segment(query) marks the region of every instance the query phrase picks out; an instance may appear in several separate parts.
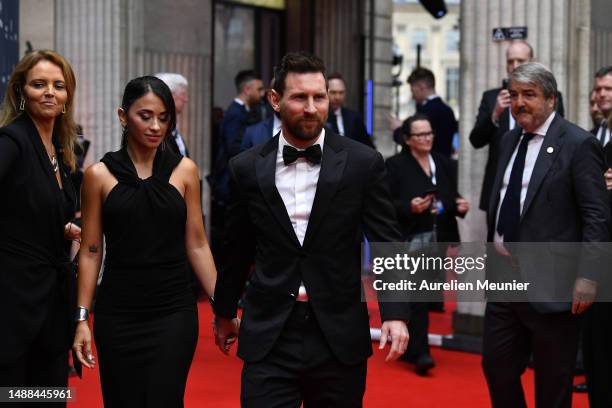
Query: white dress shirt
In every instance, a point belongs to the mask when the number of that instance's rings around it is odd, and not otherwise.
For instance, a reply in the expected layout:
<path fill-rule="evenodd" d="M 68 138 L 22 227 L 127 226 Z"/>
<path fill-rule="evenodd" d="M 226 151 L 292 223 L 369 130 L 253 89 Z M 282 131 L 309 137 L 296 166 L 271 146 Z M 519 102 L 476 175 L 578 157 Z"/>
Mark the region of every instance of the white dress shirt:
<path fill-rule="evenodd" d="M 555 112 L 552 112 L 540 128 L 533 132 L 534 136 L 528 143 L 522 180 L 522 185 L 520 197 L 520 211 L 522 215 L 524 202 L 526 197 L 528 187 L 537 158 L 542 146 L 547 132 L 555 116 Z M 514 161 L 521 141 L 525 134 L 524 130 L 505 170 L 501 189 L 500 190 L 500 197 L 497 208 L 496 217 L 494 242 L 500 243 L 503 242 L 503 238 L 497 231 L 497 226 L 500 210 L 507 190 Z"/>
<path fill-rule="evenodd" d="M 344 136 L 345 134 L 345 130 L 343 120 L 342 112 L 341 108 L 338 108 L 338 109 L 334 111 L 336 117 L 337 127 L 340 135 Z"/>
<path fill-rule="evenodd" d="M 250 109 L 248 105 L 242 100 L 241 99 L 236 97 L 235 99 L 234 97 L 234 101 L 245 108 L 248 111 L 250 111 Z"/>
<path fill-rule="evenodd" d="M 300 244 L 303 244 L 313 204 L 320 172 L 321 164 L 312 164 L 304 158 L 299 158 L 290 165 L 285 165 L 283 158 L 283 150 L 285 145 L 293 146 L 287 142 L 281 130 L 276 160 L 275 183 L 278 191 L 282 199 L 293 228 Z M 306 290 L 302 282 L 301 283 L 297 300 L 306 301 L 307 297 Z M 323 128 L 315 144 L 319 144 L 322 151 L 324 146 L 325 130 Z"/>
<path fill-rule="evenodd" d="M 272 133 L 271 137 L 274 137 L 282 128 L 282 124 L 279 118 L 275 115 L 273 115 L 273 120 Z"/>
<path fill-rule="evenodd" d="M 303 244 L 313 203 L 320 172 L 321 166 L 312 164 L 304 158 L 299 158 L 293 163 L 289 165 L 285 165 L 283 159 L 283 150 L 285 145 L 293 146 L 287 142 L 282 131 L 281 131 L 276 161 L 275 183 L 278 191 L 281 196 L 295 232 L 300 244 Z M 322 151 L 325 134 L 324 128 L 314 144 L 319 144 Z"/>

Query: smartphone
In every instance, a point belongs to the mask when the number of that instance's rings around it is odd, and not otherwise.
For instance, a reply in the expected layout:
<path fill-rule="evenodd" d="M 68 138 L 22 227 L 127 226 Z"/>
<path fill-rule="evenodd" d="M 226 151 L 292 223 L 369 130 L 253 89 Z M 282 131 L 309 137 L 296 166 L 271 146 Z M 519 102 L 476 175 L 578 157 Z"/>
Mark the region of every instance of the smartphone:
<path fill-rule="evenodd" d="M 508 88 L 509 83 L 508 79 L 503 79 L 502 82 L 502 89 L 503 89 L 507 90 Z"/>

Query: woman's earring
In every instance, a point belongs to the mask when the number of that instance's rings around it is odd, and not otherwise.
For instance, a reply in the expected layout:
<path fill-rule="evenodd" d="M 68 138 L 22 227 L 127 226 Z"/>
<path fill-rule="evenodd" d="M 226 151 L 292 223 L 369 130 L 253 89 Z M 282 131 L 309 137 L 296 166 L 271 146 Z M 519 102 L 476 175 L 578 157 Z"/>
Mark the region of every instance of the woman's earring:
<path fill-rule="evenodd" d="M 26 110 L 25 109 L 25 99 L 22 97 L 21 96 L 19 108 L 22 111 Z"/>
<path fill-rule="evenodd" d="M 66 112 L 66 105 L 64 105 L 62 111 L 63 114 L 67 113 Z"/>

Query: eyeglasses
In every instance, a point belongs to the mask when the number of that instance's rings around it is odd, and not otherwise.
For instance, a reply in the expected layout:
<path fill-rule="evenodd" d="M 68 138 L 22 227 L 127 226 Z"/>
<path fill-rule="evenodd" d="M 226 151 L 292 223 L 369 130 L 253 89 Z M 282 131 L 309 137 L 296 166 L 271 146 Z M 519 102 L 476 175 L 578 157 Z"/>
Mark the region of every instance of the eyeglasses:
<path fill-rule="evenodd" d="M 431 132 L 426 132 L 420 133 L 410 134 L 410 137 L 414 137 L 420 139 L 429 139 L 434 137 L 434 135 L 433 131 L 429 131 Z"/>

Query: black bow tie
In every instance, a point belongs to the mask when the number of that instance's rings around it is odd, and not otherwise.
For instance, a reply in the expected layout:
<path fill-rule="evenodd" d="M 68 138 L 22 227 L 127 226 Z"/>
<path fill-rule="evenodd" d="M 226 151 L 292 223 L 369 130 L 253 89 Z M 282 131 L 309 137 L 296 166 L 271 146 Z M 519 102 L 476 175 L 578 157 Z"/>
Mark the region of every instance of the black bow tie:
<path fill-rule="evenodd" d="M 300 157 L 304 158 L 308 161 L 313 164 L 319 164 L 321 161 L 322 153 L 321 148 L 319 144 L 315 144 L 304 150 L 298 150 L 291 146 L 285 145 L 283 149 L 283 159 L 286 166 L 296 161 Z"/>

